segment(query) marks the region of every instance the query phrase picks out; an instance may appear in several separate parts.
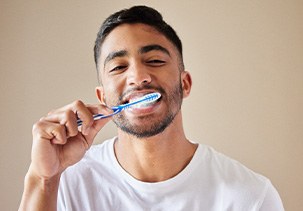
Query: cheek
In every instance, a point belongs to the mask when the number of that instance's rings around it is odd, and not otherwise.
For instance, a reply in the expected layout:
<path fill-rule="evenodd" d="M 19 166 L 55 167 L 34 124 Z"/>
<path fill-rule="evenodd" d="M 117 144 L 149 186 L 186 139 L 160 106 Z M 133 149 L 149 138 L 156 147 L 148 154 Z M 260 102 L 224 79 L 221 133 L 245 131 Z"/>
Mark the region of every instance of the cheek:
<path fill-rule="evenodd" d="M 105 100 L 105 103 L 109 106 L 113 106 L 117 105 L 119 101 L 119 97 L 121 96 L 123 89 L 123 87 L 119 82 L 115 81 L 106 80 L 105 84 L 104 82 L 103 84 Z"/>
<path fill-rule="evenodd" d="M 178 74 L 171 74 L 169 75 L 165 76 L 167 77 L 162 77 L 161 80 L 161 86 L 162 84 L 165 89 L 170 89 L 170 90 L 175 88 L 175 87 L 180 85 L 180 75 Z"/>

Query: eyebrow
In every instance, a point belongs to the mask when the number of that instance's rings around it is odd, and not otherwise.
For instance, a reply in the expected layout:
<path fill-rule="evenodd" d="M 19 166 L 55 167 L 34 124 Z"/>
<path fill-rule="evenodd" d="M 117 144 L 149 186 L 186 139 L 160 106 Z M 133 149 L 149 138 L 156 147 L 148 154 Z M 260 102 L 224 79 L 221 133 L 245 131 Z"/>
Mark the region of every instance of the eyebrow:
<path fill-rule="evenodd" d="M 165 48 L 159 45 L 155 44 L 152 45 L 149 45 L 141 47 L 139 50 L 139 54 L 142 54 L 147 53 L 154 50 L 160 51 L 168 55 L 169 57 L 170 55 L 169 51 Z"/>
<path fill-rule="evenodd" d="M 165 48 L 159 45 L 155 44 L 151 45 L 149 45 L 141 47 L 138 52 L 140 54 L 144 54 L 154 50 L 163 52 L 169 56 L 171 56 L 170 55 L 169 51 Z M 110 61 L 118 57 L 123 57 L 128 55 L 128 52 L 125 50 L 119 50 L 121 51 L 116 51 L 109 53 L 109 55 L 105 58 L 104 63 L 104 67 Z"/>
<path fill-rule="evenodd" d="M 106 64 L 110 61 L 118 57 L 123 57 L 128 55 L 128 52 L 125 50 L 121 50 L 119 51 L 115 51 L 110 53 L 105 59 L 104 64 L 104 68 Z"/>

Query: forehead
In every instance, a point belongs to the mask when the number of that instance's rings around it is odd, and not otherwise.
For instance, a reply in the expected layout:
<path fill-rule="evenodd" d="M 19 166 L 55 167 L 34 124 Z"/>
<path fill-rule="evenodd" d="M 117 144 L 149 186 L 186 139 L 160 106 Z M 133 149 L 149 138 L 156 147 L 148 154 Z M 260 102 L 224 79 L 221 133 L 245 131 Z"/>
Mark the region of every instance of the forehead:
<path fill-rule="evenodd" d="M 161 33 L 154 28 L 148 25 L 142 24 L 123 24 L 117 27 L 109 33 L 109 34 L 105 39 L 102 45 L 101 50 L 101 55 L 100 62 L 103 63 L 106 56 L 112 52 L 116 51 L 125 50 L 130 53 L 135 52 L 140 48 L 144 46 L 157 44 L 167 49 L 171 54 L 176 53 L 177 50 L 171 42 Z"/>

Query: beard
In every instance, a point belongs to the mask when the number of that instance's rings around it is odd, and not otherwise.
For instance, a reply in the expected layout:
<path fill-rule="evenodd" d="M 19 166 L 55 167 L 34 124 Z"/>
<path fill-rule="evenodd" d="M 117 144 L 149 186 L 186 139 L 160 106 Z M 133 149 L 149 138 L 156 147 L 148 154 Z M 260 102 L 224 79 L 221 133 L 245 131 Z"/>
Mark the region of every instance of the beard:
<path fill-rule="evenodd" d="M 147 138 L 162 133 L 173 121 L 178 112 L 180 111 L 183 99 L 183 92 L 180 80 L 179 83 L 171 90 L 167 94 L 162 88 L 158 88 L 150 86 L 151 85 L 146 85 L 137 90 L 148 89 L 152 89 L 158 91 L 161 95 L 161 100 L 166 100 L 168 107 L 167 114 L 163 117 L 159 119 L 154 119 L 156 118 L 152 116 L 148 116 L 138 117 L 143 121 L 149 123 L 144 125 L 137 125 L 133 124 L 128 120 L 123 112 L 118 114 L 113 117 L 113 121 L 116 125 L 119 128 L 123 131 L 138 138 Z M 119 98 L 122 99 L 122 96 Z"/>

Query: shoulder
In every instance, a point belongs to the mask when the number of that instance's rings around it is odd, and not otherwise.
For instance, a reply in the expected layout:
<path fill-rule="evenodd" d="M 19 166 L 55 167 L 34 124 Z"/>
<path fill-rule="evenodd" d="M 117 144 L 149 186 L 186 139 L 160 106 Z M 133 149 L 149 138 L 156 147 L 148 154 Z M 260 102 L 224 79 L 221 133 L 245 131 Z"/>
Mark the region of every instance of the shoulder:
<path fill-rule="evenodd" d="M 216 189 L 217 193 L 223 193 L 225 201 L 231 202 L 235 200 L 244 202 L 243 205 L 248 206 L 252 208 L 257 208 L 261 206 L 265 198 L 269 188 L 273 188 L 273 187 L 269 179 L 262 175 L 253 171 L 239 162 L 215 150 L 211 147 L 204 145 L 200 144 L 199 148 L 200 152 L 201 162 L 202 162 L 201 167 L 207 176 L 206 180 L 212 185 L 212 188 Z"/>
<path fill-rule="evenodd" d="M 268 182 L 268 179 L 260 174 L 257 173 L 247 167 L 238 161 L 225 155 L 225 154 L 219 152 L 209 146 L 200 144 L 199 149 L 200 147 L 200 156 L 202 157 L 203 161 L 202 161 L 204 165 L 208 166 L 213 173 L 216 174 L 220 174 L 222 179 L 223 179 L 230 182 L 235 181 L 235 180 L 239 182 L 247 182 L 247 181 L 265 184 Z"/>

